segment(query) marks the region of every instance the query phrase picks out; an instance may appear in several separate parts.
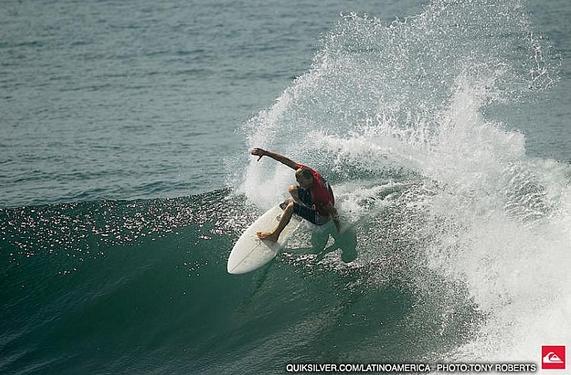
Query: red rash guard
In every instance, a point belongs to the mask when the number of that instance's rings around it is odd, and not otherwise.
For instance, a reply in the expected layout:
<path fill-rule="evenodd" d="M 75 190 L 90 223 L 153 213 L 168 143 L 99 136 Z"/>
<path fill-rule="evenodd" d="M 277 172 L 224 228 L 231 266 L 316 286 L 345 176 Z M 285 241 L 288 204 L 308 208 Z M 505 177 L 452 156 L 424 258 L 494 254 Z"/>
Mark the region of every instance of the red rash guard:
<path fill-rule="evenodd" d="M 313 177 L 313 183 L 310 189 L 312 201 L 318 214 L 322 216 L 327 216 L 330 214 L 325 209 L 329 204 L 334 205 L 335 201 L 333 193 L 329 184 L 317 171 L 309 167 L 299 163 L 296 163 L 296 170 L 300 168 L 309 170 Z"/>

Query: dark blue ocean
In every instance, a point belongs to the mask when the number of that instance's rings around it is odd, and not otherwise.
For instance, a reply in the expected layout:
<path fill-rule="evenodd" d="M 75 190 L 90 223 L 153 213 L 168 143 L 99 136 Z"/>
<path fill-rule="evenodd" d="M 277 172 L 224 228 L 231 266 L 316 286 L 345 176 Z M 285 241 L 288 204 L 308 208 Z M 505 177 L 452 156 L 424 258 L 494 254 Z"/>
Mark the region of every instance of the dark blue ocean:
<path fill-rule="evenodd" d="M 504 362 L 541 362 L 541 345 L 571 345 L 570 267 L 571 263 L 571 25 L 571 5 L 565 1 L 474 0 L 313 2 L 239 1 L 138 1 L 6 0 L 0 6 L 0 374 L 188 374 L 285 373 L 287 363 Z M 258 162 L 247 153 L 252 147 L 268 148 L 319 170 L 332 185 L 343 224 L 357 235 L 354 245 L 328 239 L 329 254 L 311 246 L 315 233 L 304 225 L 272 263 L 250 274 L 228 275 L 225 262 L 236 239 L 260 214 L 284 198 L 294 178 L 292 171 L 267 157 Z M 343 252 L 349 245 L 358 255 L 349 263 Z"/>

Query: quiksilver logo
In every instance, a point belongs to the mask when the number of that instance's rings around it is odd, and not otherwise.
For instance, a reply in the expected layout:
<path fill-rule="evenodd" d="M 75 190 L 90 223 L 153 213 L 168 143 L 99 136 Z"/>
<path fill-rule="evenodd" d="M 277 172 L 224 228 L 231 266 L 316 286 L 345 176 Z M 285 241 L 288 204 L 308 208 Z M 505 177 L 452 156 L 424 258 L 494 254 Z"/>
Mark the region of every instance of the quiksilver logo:
<path fill-rule="evenodd" d="M 542 346 L 542 369 L 565 369 L 565 346 Z"/>
<path fill-rule="evenodd" d="M 548 354 L 543 357 L 543 362 L 546 363 L 563 363 L 563 362 L 555 353 L 551 352 L 548 353 Z"/>

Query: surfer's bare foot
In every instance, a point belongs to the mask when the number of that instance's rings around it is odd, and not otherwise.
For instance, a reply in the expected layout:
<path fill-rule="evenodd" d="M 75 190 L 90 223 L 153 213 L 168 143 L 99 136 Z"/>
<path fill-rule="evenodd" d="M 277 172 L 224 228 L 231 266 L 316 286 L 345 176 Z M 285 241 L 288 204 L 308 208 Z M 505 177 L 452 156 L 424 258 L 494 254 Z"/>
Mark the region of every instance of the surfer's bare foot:
<path fill-rule="evenodd" d="M 272 232 L 257 232 L 257 236 L 262 240 L 266 240 L 274 242 L 277 242 L 278 240 L 278 235 L 277 235 Z"/>

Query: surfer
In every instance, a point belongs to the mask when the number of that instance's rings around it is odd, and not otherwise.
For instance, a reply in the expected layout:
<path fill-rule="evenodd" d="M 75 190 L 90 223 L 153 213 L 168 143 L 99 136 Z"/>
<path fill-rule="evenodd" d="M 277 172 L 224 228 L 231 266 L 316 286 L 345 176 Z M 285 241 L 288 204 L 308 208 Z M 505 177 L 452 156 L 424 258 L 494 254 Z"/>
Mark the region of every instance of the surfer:
<path fill-rule="evenodd" d="M 294 213 L 303 218 L 317 225 L 322 225 L 332 219 L 336 227 L 338 232 L 340 232 L 340 225 L 338 213 L 334 206 L 335 202 L 333 192 L 330 186 L 327 182 L 318 172 L 311 168 L 279 154 L 258 148 L 254 148 L 251 152 L 252 155 L 259 156 L 258 161 L 265 155 L 295 170 L 295 175 L 298 185 L 290 185 L 288 189 L 291 197 L 280 205 L 284 211 L 279 223 L 273 232 L 257 232 L 257 236 L 261 239 L 277 242 L 280 235 L 289 222 Z"/>

